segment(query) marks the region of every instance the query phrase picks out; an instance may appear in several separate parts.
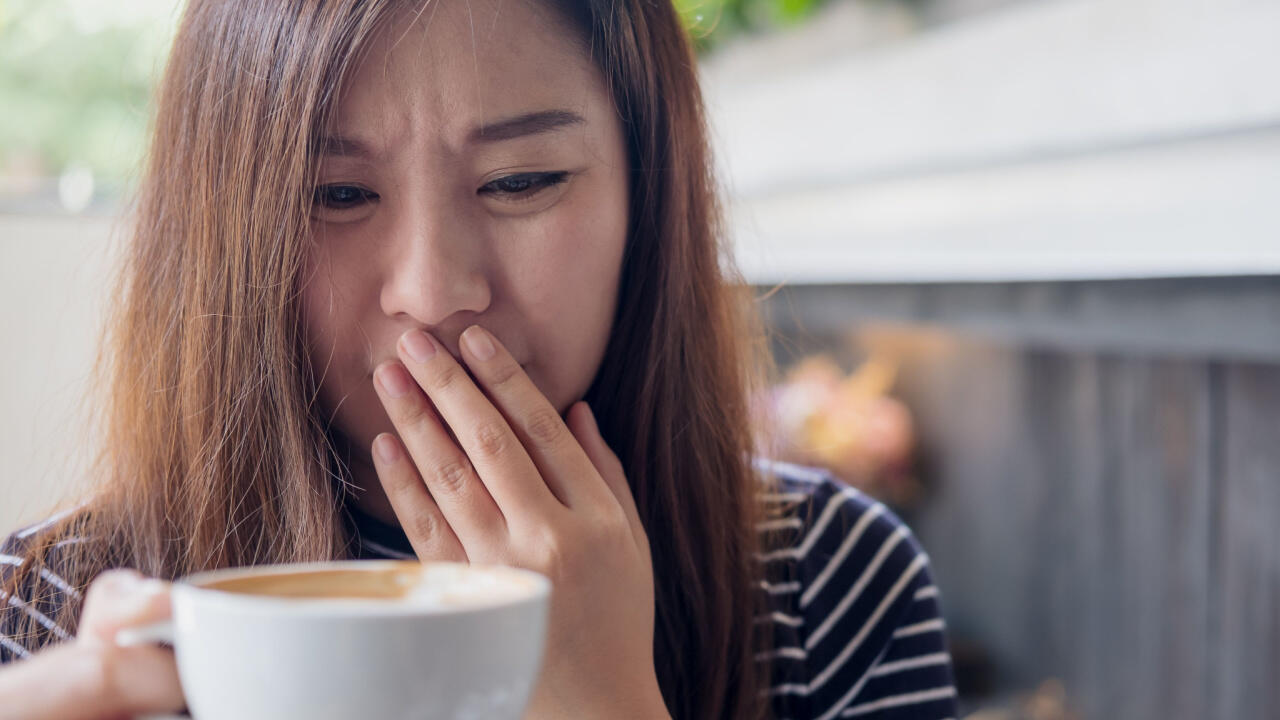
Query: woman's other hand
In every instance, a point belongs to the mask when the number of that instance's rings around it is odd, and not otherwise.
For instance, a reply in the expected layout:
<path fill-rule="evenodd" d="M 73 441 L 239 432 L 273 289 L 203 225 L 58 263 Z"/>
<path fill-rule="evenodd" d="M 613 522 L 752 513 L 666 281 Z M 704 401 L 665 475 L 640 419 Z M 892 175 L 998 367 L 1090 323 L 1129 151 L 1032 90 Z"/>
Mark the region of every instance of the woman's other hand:
<path fill-rule="evenodd" d="M 553 582 L 547 644 L 542 670 L 527 718 L 651 718 L 667 716 L 654 668 L 654 590 L 650 549 L 621 463 L 604 441 L 586 403 L 575 403 L 564 420 L 505 348 L 489 333 L 476 325 L 461 336 L 466 370 L 432 336 L 413 330 L 400 340 L 401 363 L 386 363 L 375 372 L 377 389 L 400 438 L 385 433 L 375 440 L 373 452 L 379 477 L 408 537 L 422 560 L 450 560 L 511 565 L 542 572 Z"/>
<path fill-rule="evenodd" d="M 145 578 L 133 570 L 111 570 L 97 577 L 88 590 L 77 638 L 0 669 L 0 720 L 117 720 L 143 713 L 179 711 L 185 706 L 172 651 L 156 646 L 121 647 L 115 643 L 115 634 L 121 629 L 167 619 L 170 615 L 169 588 L 165 582 Z"/>

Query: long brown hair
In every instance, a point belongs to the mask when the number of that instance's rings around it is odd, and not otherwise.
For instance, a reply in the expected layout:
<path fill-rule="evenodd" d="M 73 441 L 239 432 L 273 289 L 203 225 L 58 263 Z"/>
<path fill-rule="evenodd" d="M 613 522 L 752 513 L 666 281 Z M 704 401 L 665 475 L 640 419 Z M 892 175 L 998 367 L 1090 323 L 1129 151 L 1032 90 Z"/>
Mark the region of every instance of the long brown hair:
<path fill-rule="evenodd" d="M 328 2 L 190 0 L 160 90 L 153 140 L 140 189 L 129 251 L 122 266 L 102 364 L 102 440 L 92 499 L 25 551 L 31 560 L 13 580 L 37 570 L 50 549 L 72 534 L 87 540 L 63 545 L 59 572 L 79 586 L 109 565 L 126 565 L 165 579 L 216 567 L 342 558 L 348 540 L 339 512 L 344 496 L 342 464 L 330 442 L 304 345 L 299 303 L 317 158 L 315 143 L 332 118 L 339 87 L 372 35 L 396 8 L 395 0 L 342 0 Z M 549 0 L 601 70 L 622 119 L 632 177 L 629 228 L 617 314 L 602 367 L 586 396 L 605 436 L 624 464 L 651 542 L 656 588 L 655 653 L 659 683 L 675 718 L 753 718 L 766 716 L 767 667 L 754 657 L 768 645 L 768 626 L 754 623 L 761 606 L 758 522 L 763 478 L 754 470 L 748 399 L 762 378 L 765 347 L 749 292 L 728 262 L 693 52 L 670 3 L 644 0 Z M 68 601 L 59 614 L 65 627 L 74 627 L 79 605 Z"/>

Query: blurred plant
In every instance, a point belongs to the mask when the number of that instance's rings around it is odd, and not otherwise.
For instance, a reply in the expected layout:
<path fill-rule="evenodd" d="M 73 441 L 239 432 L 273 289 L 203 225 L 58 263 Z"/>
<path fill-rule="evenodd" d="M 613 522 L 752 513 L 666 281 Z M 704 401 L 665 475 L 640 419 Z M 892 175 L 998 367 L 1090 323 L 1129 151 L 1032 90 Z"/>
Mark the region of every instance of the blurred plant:
<path fill-rule="evenodd" d="M 826 354 L 801 359 L 772 391 L 768 411 L 773 417 L 757 426 L 770 427 L 777 436 L 765 439 L 763 444 L 785 460 L 828 468 L 842 479 L 900 508 L 916 504 L 920 490 L 910 468 L 915 435 L 910 414 L 904 404 L 888 395 L 896 376 L 896 368 L 890 363 L 872 358 L 848 375 Z"/>
<path fill-rule="evenodd" d="M 68 168 L 83 168 L 114 185 L 136 169 L 144 144 L 150 93 L 168 44 L 180 3 L 176 0 L 132 0 L 120 3 L 97 0 L 0 0 L 0 109 L 0 175 L 50 176 L 60 174 Z"/>
<path fill-rule="evenodd" d="M 1055 677 L 1044 681 L 1032 693 L 1016 697 L 1007 707 L 994 709 L 985 709 L 969 715 L 965 720 L 1079 720 L 1079 716 L 1069 709 L 1067 694 L 1063 683 Z"/>
<path fill-rule="evenodd" d="M 674 0 L 675 6 L 698 49 L 705 52 L 737 35 L 758 33 L 794 25 L 807 19 L 822 6 L 836 0 Z M 837 0 L 841 2 L 882 3 L 916 6 L 927 4 L 928 0 Z"/>

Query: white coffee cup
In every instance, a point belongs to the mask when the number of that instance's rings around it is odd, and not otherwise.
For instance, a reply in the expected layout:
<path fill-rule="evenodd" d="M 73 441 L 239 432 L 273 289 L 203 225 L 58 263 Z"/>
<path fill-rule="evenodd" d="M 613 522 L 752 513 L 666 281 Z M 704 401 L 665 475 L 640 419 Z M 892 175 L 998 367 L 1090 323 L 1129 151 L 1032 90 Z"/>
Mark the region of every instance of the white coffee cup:
<path fill-rule="evenodd" d="M 174 646 L 180 679 L 192 716 L 197 720 L 329 720 L 518 719 L 522 714 L 539 671 L 544 646 L 551 582 L 531 571 L 499 566 L 388 561 L 358 561 L 236 568 L 196 574 L 172 585 L 173 622 L 123 630 L 116 638 L 121 645 L 166 641 Z"/>

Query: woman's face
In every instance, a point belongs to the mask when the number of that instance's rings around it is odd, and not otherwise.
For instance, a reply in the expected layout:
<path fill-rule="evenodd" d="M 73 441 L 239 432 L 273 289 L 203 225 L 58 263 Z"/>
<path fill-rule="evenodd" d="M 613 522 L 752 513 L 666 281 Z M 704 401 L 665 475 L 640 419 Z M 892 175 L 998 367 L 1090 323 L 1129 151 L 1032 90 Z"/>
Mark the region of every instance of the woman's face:
<path fill-rule="evenodd" d="M 550 10 L 537 3 L 494 0 L 434 0 L 419 14 L 404 15 L 387 24 L 344 86 L 333 134 L 325 140 L 312 224 L 314 241 L 303 292 L 304 320 L 325 414 L 351 446 L 353 469 L 368 480 L 368 452 L 376 434 L 394 429 L 373 389 L 372 370 L 395 356 L 397 338 L 409 328 L 426 328 L 457 357 L 460 333 L 474 323 L 488 329 L 507 347 L 561 414 L 585 393 L 599 367 L 611 328 L 627 226 L 627 167 L 620 121 L 601 77 L 580 46 Z"/>

